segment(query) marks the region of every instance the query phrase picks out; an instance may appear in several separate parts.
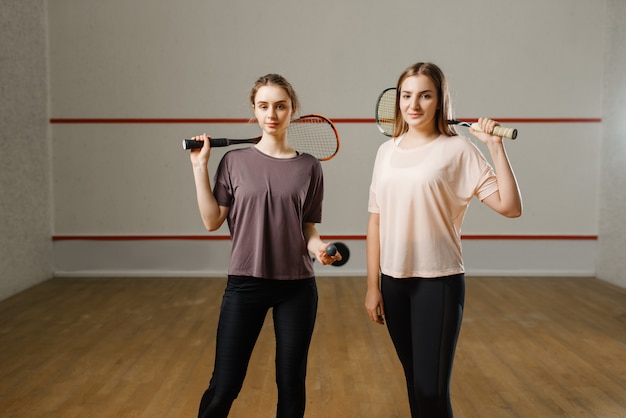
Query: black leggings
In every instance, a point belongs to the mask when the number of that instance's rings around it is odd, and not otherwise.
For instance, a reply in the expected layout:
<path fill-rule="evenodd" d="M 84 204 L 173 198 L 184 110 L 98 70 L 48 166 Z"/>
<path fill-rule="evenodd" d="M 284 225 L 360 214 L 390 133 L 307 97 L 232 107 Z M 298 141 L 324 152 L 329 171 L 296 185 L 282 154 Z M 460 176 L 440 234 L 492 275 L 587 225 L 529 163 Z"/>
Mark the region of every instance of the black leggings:
<path fill-rule="evenodd" d="M 410 278 L 396 279 L 383 274 L 380 279 L 387 327 L 405 374 L 412 417 L 443 418 L 453 418 L 450 399 L 450 381 L 456 345 L 461 326 L 465 293 L 465 282 L 463 274 L 439 278 Z"/>
<path fill-rule="evenodd" d="M 318 299 L 316 283 L 314 278 L 302 280 L 275 280 L 247 277 L 229 276 L 222 302 L 217 332 L 215 365 L 209 387 L 205 392 L 200 403 L 199 418 L 218 418 L 227 417 L 233 402 L 237 397 L 242 387 L 251 355 L 263 325 L 267 311 L 272 307 L 276 341 L 276 379 L 278 390 L 277 417 L 284 418 L 303 417 L 306 401 L 305 381 L 308 353 L 316 316 Z"/>

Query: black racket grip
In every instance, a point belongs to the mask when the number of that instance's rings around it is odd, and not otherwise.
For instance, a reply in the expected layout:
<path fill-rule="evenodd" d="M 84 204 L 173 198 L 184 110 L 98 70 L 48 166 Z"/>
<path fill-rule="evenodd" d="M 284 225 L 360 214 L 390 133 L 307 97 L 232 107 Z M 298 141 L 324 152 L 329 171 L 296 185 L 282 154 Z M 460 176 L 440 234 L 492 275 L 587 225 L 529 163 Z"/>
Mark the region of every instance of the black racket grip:
<path fill-rule="evenodd" d="M 203 142 L 189 139 L 184 139 L 182 143 L 182 147 L 186 150 L 191 149 L 199 149 L 203 147 Z M 210 143 L 211 147 L 225 147 L 229 145 L 229 142 L 227 138 L 211 138 Z"/>

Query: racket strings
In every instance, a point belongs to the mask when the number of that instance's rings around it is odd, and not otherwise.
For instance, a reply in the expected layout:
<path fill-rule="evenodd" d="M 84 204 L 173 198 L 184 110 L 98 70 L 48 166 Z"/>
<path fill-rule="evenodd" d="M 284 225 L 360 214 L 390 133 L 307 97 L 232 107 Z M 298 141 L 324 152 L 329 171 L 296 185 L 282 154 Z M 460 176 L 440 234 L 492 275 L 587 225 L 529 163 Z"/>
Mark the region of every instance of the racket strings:
<path fill-rule="evenodd" d="M 294 121 L 289 125 L 288 138 L 290 143 L 298 152 L 311 154 L 319 160 L 328 160 L 334 156 L 338 151 L 339 144 L 336 130 L 330 122 L 321 116 L 305 116 Z"/>
<path fill-rule="evenodd" d="M 388 136 L 392 136 L 395 129 L 395 119 L 396 89 L 394 88 L 385 90 L 380 96 L 377 104 L 376 117 L 377 126 L 378 126 L 382 133 Z"/>

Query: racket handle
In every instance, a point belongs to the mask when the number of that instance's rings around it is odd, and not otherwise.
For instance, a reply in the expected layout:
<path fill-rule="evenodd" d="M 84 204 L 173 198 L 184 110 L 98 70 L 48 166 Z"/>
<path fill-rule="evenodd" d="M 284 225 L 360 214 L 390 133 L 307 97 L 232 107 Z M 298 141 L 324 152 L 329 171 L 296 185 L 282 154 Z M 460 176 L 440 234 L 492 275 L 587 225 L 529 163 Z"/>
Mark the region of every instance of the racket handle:
<path fill-rule="evenodd" d="M 189 139 L 184 139 L 182 142 L 182 146 L 184 150 L 193 149 L 198 149 L 202 148 L 204 143 L 202 141 L 198 141 Z M 229 145 L 229 140 L 226 138 L 211 138 L 210 143 L 211 147 L 225 147 Z"/>
<path fill-rule="evenodd" d="M 513 128 L 508 128 L 500 126 L 495 126 L 492 133 L 494 135 L 511 139 L 516 139 L 517 135 L 517 129 Z M 481 126 L 477 123 L 473 123 L 471 126 L 475 131 L 482 132 Z"/>
<path fill-rule="evenodd" d="M 197 141 L 189 139 L 183 139 L 182 144 L 182 148 L 186 150 L 193 149 L 198 149 L 203 147 L 203 142 L 201 141 Z"/>

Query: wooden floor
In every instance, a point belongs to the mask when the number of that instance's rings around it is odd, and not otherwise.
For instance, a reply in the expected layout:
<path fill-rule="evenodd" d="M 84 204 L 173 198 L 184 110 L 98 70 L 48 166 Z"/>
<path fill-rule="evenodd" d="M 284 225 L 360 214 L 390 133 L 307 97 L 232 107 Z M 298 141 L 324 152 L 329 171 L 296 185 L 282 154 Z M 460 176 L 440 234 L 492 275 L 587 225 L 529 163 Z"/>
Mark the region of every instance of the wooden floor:
<path fill-rule="evenodd" d="M 214 351 L 214 335 L 224 280 L 220 279 L 53 279 L 0 303 L 0 417 L 122 418 L 131 417 L 195 417 L 200 397 L 210 377 Z M 452 395 L 456 418 L 557 417 L 626 417 L 626 290 L 589 278 L 471 278 L 467 280 L 466 310 L 453 375 Z M 409 417 L 402 373 L 385 328 L 369 322 L 363 308 L 365 278 L 317 278 L 320 297 L 319 311 L 309 359 L 307 418 L 378 418 Z M 276 397 L 273 363 L 273 329 L 268 320 L 255 350 L 245 385 L 232 410 L 232 418 L 274 417 Z"/>

